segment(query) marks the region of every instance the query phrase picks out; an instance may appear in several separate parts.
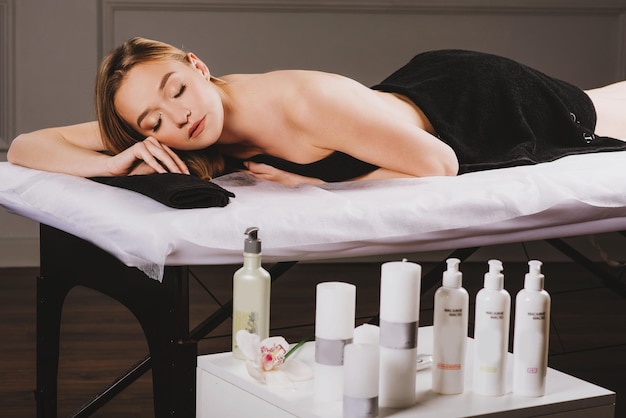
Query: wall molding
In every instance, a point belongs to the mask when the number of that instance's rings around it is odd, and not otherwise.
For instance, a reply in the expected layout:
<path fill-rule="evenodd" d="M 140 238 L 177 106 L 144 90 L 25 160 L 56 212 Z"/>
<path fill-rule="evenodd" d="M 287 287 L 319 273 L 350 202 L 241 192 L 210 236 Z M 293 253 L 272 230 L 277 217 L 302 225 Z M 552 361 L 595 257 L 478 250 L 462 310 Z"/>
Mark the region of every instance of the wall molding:
<path fill-rule="evenodd" d="M 494 14 L 575 14 L 581 15 L 594 14 L 617 16 L 620 20 L 619 49 L 616 53 L 620 55 L 620 75 L 626 80 L 626 0 L 499 0 L 495 6 L 493 0 L 395 0 L 391 1 L 381 0 L 208 0 L 187 0 L 180 2 L 172 0 L 98 0 L 98 31 L 99 43 L 98 58 L 100 59 L 114 47 L 114 33 L 115 15 L 120 12 L 129 11 L 194 11 L 201 12 L 222 11 L 293 12 L 376 13 L 412 13 L 457 14 L 461 13 Z"/>
<path fill-rule="evenodd" d="M 619 51 L 616 52 L 619 56 L 619 71 L 620 79 L 626 80 L 626 10 L 622 10 L 620 17 L 620 21 L 618 35 L 620 40 L 619 47 Z"/>
<path fill-rule="evenodd" d="M 14 77 L 15 69 L 15 35 L 14 25 L 15 19 L 15 15 L 14 0 L 0 0 L 0 151 L 8 149 L 10 142 L 14 136 L 15 106 L 14 98 L 15 98 L 14 89 L 15 81 Z"/>

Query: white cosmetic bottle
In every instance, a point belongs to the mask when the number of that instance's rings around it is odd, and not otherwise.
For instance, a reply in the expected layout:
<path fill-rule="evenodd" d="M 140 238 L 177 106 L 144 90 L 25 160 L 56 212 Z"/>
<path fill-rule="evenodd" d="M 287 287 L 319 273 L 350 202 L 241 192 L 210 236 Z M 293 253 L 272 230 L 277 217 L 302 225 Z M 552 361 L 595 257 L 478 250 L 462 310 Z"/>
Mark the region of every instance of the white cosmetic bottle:
<path fill-rule="evenodd" d="M 514 343 L 513 394 L 525 396 L 543 396 L 545 392 L 545 386 L 549 341 L 549 329 L 551 300 L 549 294 L 543 289 L 544 277 L 540 270 L 542 263 L 532 259 L 529 263 L 529 271 L 525 277 L 524 288 L 517 294 L 515 302 Z"/>
<path fill-rule="evenodd" d="M 233 276 L 233 312 L 232 345 L 233 353 L 236 358 L 244 358 L 236 343 L 236 333 L 243 329 L 258 335 L 261 341 L 269 336 L 271 275 L 261 266 L 261 242 L 258 238 L 258 227 L 250 227 L 245 232 L 246 238 L 244 242 L 243 265 Z"/>
<path fill-rule="evenodd" d="M 475 305 L 474 352 L 473 377 L 473 392 L 483 395 L 492 396 L 500 396 L 506 393 L 506 365 L 509 337 L 511 298 L 509 293 L 504 288 L 504 279 L 502 262 L 498 260 L 489 260 L 489 270 L 484 277 L 484 287 L 477 293 Z"/>
<path fill-rule="evenodd" d="M 442 286 L 435 292 L 434 305 L 432 386 L 433 391 L 440 394 L 459 394 L 464 391 L 468 321 L 469 294 L 462 286 L 462 273 L 458 270 L 460 260 L 451 257 L 447 262 L 447 271 L 443 273 Z"/>

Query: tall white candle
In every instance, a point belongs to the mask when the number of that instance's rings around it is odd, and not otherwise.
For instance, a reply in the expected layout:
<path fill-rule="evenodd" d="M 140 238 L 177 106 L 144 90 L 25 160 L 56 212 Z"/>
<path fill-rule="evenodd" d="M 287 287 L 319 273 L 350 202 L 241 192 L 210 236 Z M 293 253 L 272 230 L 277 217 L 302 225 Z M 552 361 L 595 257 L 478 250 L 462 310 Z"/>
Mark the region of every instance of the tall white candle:
<path fill-rule="evenodd" d="M 344 381 L 343 404 L 343 418 L 373 418 L 378 416 L 379 367 L 379 348 L 378 344 L 362 344 L 355 343 L 346 345 L 344 353 Z"/>
<path fill-rule="evenodd" d="M 318 284 L 316 288 L 315 343 L 315 367 L 314 390 L 315 398 L 322 401 L 341 400 L 343 396 L 343 358 L 345 345 L 352 342 L 355 321 L 356 287 L 351 284 L 340 282 L 327 282 Z"/>
<path fill-rule="evenodd" d="M 421 265 L 404 260 L 400 262 L 390 262 L 382 264 L 381 273 L 380 312 L 380 370 L 379 405 L 383 407 L 405 407 L 413 405 L 416 401 L 416 375 L 415 368 L 417 352 L 417 336 L 419 320 L 419 310 L 421 279 Z"/>

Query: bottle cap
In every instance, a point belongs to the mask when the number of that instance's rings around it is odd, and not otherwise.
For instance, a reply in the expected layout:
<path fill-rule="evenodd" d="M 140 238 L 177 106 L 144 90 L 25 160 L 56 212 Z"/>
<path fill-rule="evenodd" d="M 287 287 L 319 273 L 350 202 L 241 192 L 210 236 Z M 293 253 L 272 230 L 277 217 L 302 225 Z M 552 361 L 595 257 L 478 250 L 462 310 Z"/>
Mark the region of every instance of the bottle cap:
<path fill-rule="evenodd" d="M 444 287 L 459 288 L 462 286 L 462 274 L 459 269 L 460 260 L 455 258 L 450 258 L 446 260 L 447 264 L 447 270 L 443 273 L 442 284 Z"/>
<path fill-rule="evenodd" d="M 543 290 L 544 284 L 544 276 L 541 271 L 542 262 L 537 260 L 532 260 L 528 262 L 529 267 L 529 271 L 525 276 L 524 287 L 525 289 L 539 291 Z"/>
<path fill-rule="evenodd" d="M 258 239 L 258 235 L 259 227 L 250 227 L 246 229 L 245 234 L 247 237 L 244 242 L 244 252 L 252 254 L 261 254 L 261 240 Z"/>
<path fill-rule="evenodd" d="M 504 275 L 502 274 L 503 266 L 502 262 L 496 259 L 488 260 L 489 270 L 484 276 L 484 288 L 494 290 L 499 290 L 503 289 L 504 285 Z"/>

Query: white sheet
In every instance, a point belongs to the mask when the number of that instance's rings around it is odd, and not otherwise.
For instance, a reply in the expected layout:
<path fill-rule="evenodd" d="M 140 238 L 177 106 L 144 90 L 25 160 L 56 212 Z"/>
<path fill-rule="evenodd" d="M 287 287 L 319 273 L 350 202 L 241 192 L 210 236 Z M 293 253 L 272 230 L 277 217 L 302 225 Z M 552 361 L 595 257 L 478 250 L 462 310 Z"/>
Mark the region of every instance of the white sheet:
<path fill-rule="evenodd" d="M 28 169 L 0 162 L 0 204 L 9 211 L 58 228 L 94 243 L 115 256 L 127 265 L 137 267 L 154 279 L 161 279 L 164 265 L 225 264 L 240 262 L 245 229 L 250 226 L 259 226 L 265 261 L 315 260 L 448 249 L 626 230 L 626 151 L 572 156 L 551 163 L 466 174 L 461 176 L 336 183 L 319 187 L 307 186 L 292 188 L 268 182 L 254 182 L 244 174 L 232 174 L 215 181 L 237 195 L 226 208 L 182 210 L 172 209 L 136 193 L 96 183 L 83 178 Z"/>

